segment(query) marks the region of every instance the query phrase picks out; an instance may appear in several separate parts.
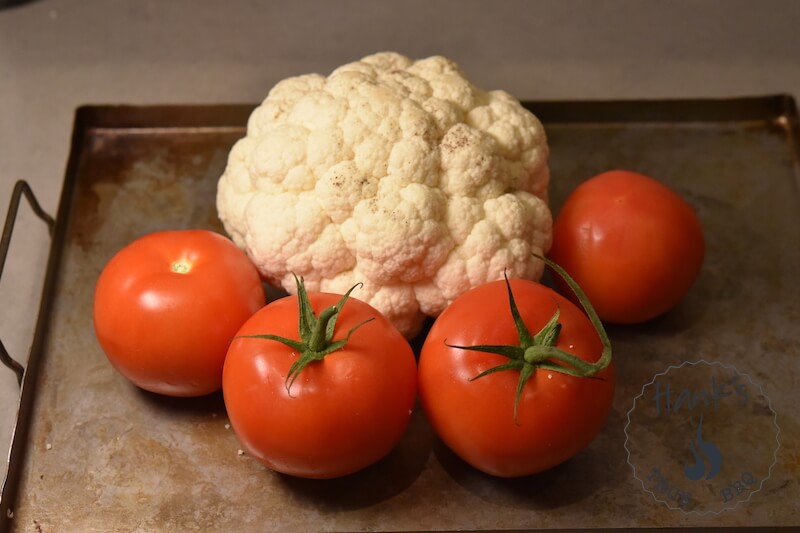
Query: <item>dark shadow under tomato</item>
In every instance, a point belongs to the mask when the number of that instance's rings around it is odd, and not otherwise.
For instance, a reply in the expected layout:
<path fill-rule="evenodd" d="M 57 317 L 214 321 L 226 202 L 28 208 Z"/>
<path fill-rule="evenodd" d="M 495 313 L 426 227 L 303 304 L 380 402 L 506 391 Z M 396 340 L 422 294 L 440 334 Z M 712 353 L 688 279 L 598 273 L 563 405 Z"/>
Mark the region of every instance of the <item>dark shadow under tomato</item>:
<path fill-rule="evenodd" d="M 686 334 L 692 329 L 697 327 L 702 320 L 705 309 L 704 304 L 696 304 L 687 297 L 672 309 L 663 314 L 643 323 L 622 325 L 606 324 L 609 335 L 613 341 L 615 337 L 634 336 L 645 338 L 671 338 Z"/>
<path fill-rule="evenodd" d="M 587 499 L 594 498 L 603 492 L 604 487 L 621 485 L 628 478 L 633 479 L 626 457 L 622 427 L 625 414 L 613 409 L 606 427 L 590 446 L 569 460 L 551 469 L 532 475 L 508 478 L 495 477 L 479 471 L 462 460 L 439 439 L 435 437 L 432 446 L 434 454 L 440 465 L 455 482 L 481 499 L 496 505 L 523 509 L 538 510 L 554 509 L 572 505 Z"/>
<path fill-rule="evenodd" d="M 367 507 L 388 499 L 401 493 L 413 484 L 425 467 L 431 452 L 432 433 L 419 406 L 417 406 L 404 436 L 390 454 L 374 464 L 356 473 L 343 477 L 323 480 L 307 479 L 277 474 L 280 483 L 299 500 L 308 502 L 316 508 L 321 508 L 327 511 L 349 510 Z"/>
<path fill-rule="evenodd" d="M 202 396 L 194 397 L 173 397 L 150 392 L 129 384 L 133 388 L 134 388 L 147 406 L 161 412 L 162 417 L 165 413 L 178 419 L 197 418 L 206 419 L 210 416 L 223 418 L 227 417 L 222 390 Z"/>

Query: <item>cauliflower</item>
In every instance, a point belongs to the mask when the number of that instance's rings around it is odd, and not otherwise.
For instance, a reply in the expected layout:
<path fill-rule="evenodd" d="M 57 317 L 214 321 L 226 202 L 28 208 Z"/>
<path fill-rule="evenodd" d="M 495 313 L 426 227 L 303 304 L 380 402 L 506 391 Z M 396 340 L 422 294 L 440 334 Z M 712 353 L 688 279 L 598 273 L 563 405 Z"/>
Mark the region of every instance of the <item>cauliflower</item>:
<path fill-rule="evenodd" d="M 304 277 L 308 290 L 343 293 L 360 281 L 364 286 L 353 295 L 377 308 L 407 337 L 418 332 L 426 316 L 436 316 L 459 295 L 473 287 L 504 276 L 539 279 L 543 266 L 531 253 L 543 254 L 550 248 L 552 219 L 547 203 L 548 149 L 545 133 L 539 120 L 505 91 L 482 91 L 470 83 L 456 64 L 440 55 L 417 61 L 386 51 L 340 67 L 326 77 L 314 73 L 280 81 L 249 117 L 246 135 L 233 146 L 217 190 L 217 212 L 231 238 L 248 253 L 267 281 L 294 293 L 294 274 Z"/>

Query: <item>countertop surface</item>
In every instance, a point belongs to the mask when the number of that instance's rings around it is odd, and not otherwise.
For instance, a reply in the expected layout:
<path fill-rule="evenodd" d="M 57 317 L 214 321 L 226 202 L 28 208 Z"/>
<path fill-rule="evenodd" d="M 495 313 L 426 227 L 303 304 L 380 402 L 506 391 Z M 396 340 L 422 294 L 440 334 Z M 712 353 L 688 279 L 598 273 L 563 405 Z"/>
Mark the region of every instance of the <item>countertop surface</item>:
<path fill-rule="evenodd" d="M 475 84 L 486 89 L 503 88 L 522 100 L 636 99 L 698 97 L 730 97 L 781 93 L 800 96 L 800 3 L 791 0 L 747 1 L 503 1 L 278 1 L 145 0 L 38 0 L 0 10 L 0 199 L 4 206 L 17 179 L 28 180 L 46 211 L 55 213 L 62 184 L 75 109 L 84 104 L 175 104 L 254 103 L 260 101 L 277 81 L 289 76 L 312 72 L 327 74 L 337 66 L 377 51 L 394 50 L 416 58 L 440 54 L 456 60 Z M 11 354 L 24 361 L 31 342 L 50 242 L 44 226 L 23 206 L 0 287 L 0 338 Z M 18 397 L 16 381 L 11 372 L 0 372 L 0 448 L 6 449 L 10 441 Z"/>

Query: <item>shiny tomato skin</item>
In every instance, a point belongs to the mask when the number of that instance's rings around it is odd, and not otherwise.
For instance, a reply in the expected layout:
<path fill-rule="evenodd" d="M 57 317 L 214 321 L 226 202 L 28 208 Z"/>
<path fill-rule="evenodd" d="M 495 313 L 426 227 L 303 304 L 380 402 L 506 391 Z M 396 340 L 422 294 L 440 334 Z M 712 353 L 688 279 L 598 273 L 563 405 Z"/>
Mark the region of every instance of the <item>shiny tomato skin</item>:
<path fill-rule="evenodd" d="M 228 346 L 241 325 L 265 303 L 264 291 L 257 268 L 234 243 L 219 234 L 204 230 L 176 230 L 151 233 L 134 241 L 115 254 L 102 270 L 95 287 L 93 315 L 95 333 L 101 347 L 114 367 L 138 387 L 159 394 L 182 397 L 200 396 L 214 392 L 221 387 L 223 365 Z"/>
<path fill-rule="evenodd" d="M 493 476 L 516 477 L 544 471 L 565 461 L 585 448 L 602 429 L 611 409 L 615 386 L 613 363 L 590 380 L 545 370 L 537 369 L 525 386 L 519 402 L 516 422 L 513 415 L 515 394 L 520 374 L 518 370 L 504 370 L 470 381 L 481 372 L 509 361 L 507 357 L 446 346 L 501 345 L 518 345 L 518 337 L 509 308 L 505 281 L 496 281 L 472 289 L 455 300 L 435 321 L 424 343 L 419 360 L 419 387 L 421 404 L 434 431 L 453 452 L 475 468 Z M 581 310 L 556 292 L 536 282 L 515 279 L 509 281 L 522 318 L 532 335 L 539 332 L 558 307 L 562 326 L 557 346 L 589 362 L 598 360 L 603 349 L 598 334 Z"/>
<path fill-rule="evenodd" d="M 296 477 L 323 479 L 339 477 L 353 473 L 378 461 L 390 452 L 400 440 L 409 423 L 416 397 L 416 362 L 409 344 L 390 322 L 371 306 L 350 296 L 336 322 L 334 340 L 342 339 L 350 328 L 371 317 L 375 319 L 358 328 L 344 347 L 305 367 L 287 392 L 286 380 L 290 367 L 299 357 L 295 351 L 276 341 L 250 338 L 237 338 L 232 342 L 226 360 L 223 377 L 223 395 L 230 422 L 244 450 L 272 470 Z M 298 304 L 296 296 L 288 296 L 270 303 L 244 324 L 238 336 L 269 334 L 298 340 Z M 312 308 L 316 314 L 339 301 L 340 295 L 313 292 L 309 294 Z"/>
<path fill-rule="evenodd" d="M 705 241 L 700 220 L 690 205 L 678 194 L 653 178 L 631 171 L 615 170 L 600 174 L 582 183 L 569 195 L 554 221 L 553 242 L 549 257 L 567 271 L 582 288 L 602 320 L 610 323 L 633 324 L 648 321 L 675 307 L 684 297 L 700 273 L 705 251 Z M 564 294 L 573 299 L 572 291 L 559 279 L 557 283 Z"/>

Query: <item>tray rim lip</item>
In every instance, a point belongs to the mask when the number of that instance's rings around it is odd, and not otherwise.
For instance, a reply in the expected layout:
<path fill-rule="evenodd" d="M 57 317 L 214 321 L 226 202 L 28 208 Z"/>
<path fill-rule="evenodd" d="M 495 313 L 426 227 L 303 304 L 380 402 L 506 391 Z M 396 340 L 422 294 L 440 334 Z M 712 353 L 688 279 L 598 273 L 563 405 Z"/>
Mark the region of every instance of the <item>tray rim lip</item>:
<path fill-rule="evenodd" d="M 236 128 L 245 131 L 248 117 L 259 103 L 218 103 L 212 104 L 87 104 L 75 108 L 69 150 L 47 263 L 33 338 L 20 390 L 5 476 L 0 493 L 0 532 L 10 531 L 13 521 L 13 510 L 19 496 L 18 489 L 28 449 L 32 413 L 36 400 L 42 349 L 48 330 L 69 219 L 72 210 L 73 196 L 85 144 L 90 134 L 99 129 L 164 129 L 211 130 L 219 128 Z M 570 100 L 522 100 L 521 104 L 534 112 L 544 124 L 591 124 L 663 122 L 677 124 L 693 122 L 736 122 L 759 121 L 779 122 L 784 127 L 793 157 L 795 181 L 800 187 L 800 118 L 796 101 L 792 95 L 784 93 L 740 97 Z M 794 526 L 732 526 L 724 529 L 763 530 L 793 529 Z M 683 531 L 683 528 L 659 527 L 653 531 Z M 692 527 L 696 529 L 717 529 L 713 526 Z M 569 527 L 551 531 L 569 531 Z"/>
<path fill-rule="evenodd" d="M 798 113 L 795 98 L 787 92 L 754 96 L 726 97 L 634 99 L 534 100 L 522 100 L 521 104 L 533 112 L 543 123 L 630 123 L 653 122 L 677 123 L 690 122 L 728 122 L 777 119 L 784 117 L 789 120 L 797 119 Z M 189 128 L 244 128 L 251 113 L 259 103 L 235 103 L 193 104 L 83 104 L 76 109 L 75 116 L 86 128 L 120 129 Z"/>

